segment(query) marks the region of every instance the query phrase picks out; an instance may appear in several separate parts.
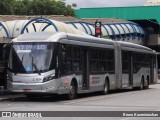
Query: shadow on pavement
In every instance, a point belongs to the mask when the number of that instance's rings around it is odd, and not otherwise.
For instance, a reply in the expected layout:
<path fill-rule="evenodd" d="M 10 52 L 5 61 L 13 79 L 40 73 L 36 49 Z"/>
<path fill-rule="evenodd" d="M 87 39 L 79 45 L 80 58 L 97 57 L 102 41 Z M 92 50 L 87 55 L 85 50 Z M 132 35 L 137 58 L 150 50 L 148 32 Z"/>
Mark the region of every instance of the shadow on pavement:
<path fill-rule="evenodd" d="M 54 94 L 56 95 L 52 95 L 44 96 L 45 95 L 37 96 L 35 94 L 34 98 L 30 99 L 29 100 L 26 96 L 22 95 L 15 97 L 11 98 L 7 98 L 7 97 L 4 99 L 0 100 L 1 102 L 5 101 L 18 102 L 53 102 L 70 101 L 72 100 L 67 100 L 65 95 L 58 95 Z M 115 94 L 130 92 L 141 91 L 145 91 L 153 89 L 154 88 L 150 88 L 145 90 L 134 89 L 130 89 L 116 90 L 110 91 L 108 95 L 107 96 Z M 99 93 L 101 92 L 96 92 L 92 93 L 80 94 L 77 96 L 77 99 L 80 99 L 78 100 L 86 98 L 102 96 L 103 95 Z"/>

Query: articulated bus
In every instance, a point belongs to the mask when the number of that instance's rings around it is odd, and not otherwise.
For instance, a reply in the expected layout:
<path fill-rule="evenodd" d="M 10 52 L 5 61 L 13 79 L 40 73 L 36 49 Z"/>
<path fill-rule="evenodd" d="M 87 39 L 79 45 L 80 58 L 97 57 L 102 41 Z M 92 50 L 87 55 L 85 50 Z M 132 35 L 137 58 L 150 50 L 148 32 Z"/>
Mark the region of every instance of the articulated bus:
<path fill-rule="evenodd" d="M 46 32 L 38 32 L 32 33 L 24 34 L 12 40 L 12 42 L 8 45 L 10 46 L 8 64 L 8 71 L 7 90 L 10 92 L 20 93 L 24 93 L 29 99 L 37 95 L 64 94 L 69 98 L 67 99 L 74 99 L 78 94 L 94 92 L 99 91 L 103 94 L 107 94 L 110 90 L 119 89 L 130 89 L 136 87 L 140 89 L 147 89 L 149 85 L 157 82 L 156 69 L 156 52 L 149 48 L 139 45 L 131 43 L 119 41 L 114 41 L 100 38 L 96 38 L 92 36 L 86 35 L 78 35 L 67 33 L 60 32 L 56 33 Z"/>

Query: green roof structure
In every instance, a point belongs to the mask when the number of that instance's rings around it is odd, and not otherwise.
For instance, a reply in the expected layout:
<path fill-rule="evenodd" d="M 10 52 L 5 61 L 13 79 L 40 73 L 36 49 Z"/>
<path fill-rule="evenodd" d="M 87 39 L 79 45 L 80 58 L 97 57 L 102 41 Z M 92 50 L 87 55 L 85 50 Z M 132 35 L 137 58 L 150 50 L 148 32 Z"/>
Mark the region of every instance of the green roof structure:
<path fill-rule="evenodd" d="M 160 6 L 136 6 L 132 7 L 110 7 L 94 8 L 82 8 L 75 10 L 76 17 L 81 18 L 118 18 L 128 20 L 151 20 L 155 19 L 160 25 L 160 16 L 159 14 L 160 10 Z"/>

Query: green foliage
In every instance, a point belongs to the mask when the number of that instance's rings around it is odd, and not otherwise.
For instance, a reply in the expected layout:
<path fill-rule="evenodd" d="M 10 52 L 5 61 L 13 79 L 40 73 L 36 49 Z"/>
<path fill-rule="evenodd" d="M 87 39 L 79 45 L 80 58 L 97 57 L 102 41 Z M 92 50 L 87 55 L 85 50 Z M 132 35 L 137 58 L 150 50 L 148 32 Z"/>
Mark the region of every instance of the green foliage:
<path fill-rule="evenodd" d="M 73 3 L 71 7 L 71 5 L 66 5 L 66 3 L 62 0 L 0 0 L 0 14 L 3 15 L 61 15 L 70 16 L 74 16 L 74 9 L 72 8 L 76 7 L 76 4 Z"/>
<path fill-rule="evenodd" d="M 6 15 L 13 14 L 13 6 L 12 5 L 15 0 L 0 0 L 0 13 L 1 15 L 5 15 L 6 13 Z"/>
<path fill-rule="evenodd" d="M 72 7 L 76 8 L 78 6 L 76 5 L 78 4 L 74 3 L 73 2 Z"/>

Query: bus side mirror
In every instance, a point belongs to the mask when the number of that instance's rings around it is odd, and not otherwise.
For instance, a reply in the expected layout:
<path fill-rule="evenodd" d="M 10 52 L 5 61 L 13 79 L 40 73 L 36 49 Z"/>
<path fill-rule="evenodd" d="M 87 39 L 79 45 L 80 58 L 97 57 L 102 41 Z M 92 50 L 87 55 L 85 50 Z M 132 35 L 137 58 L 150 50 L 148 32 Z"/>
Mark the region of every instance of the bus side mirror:
<path fill-rule="evenodd" d="M 11 45 L 9 44 L 5 44 L 3 47 L 3 52 L 2 59 L 4 60 L 8 60 L 9 58 L 10 49 Z"/>
<path fill-rule="evenodd" d="M 3 48 L 2 59 L 5 60 L 6 56 L 6 52 L 5 48 Z"/>

